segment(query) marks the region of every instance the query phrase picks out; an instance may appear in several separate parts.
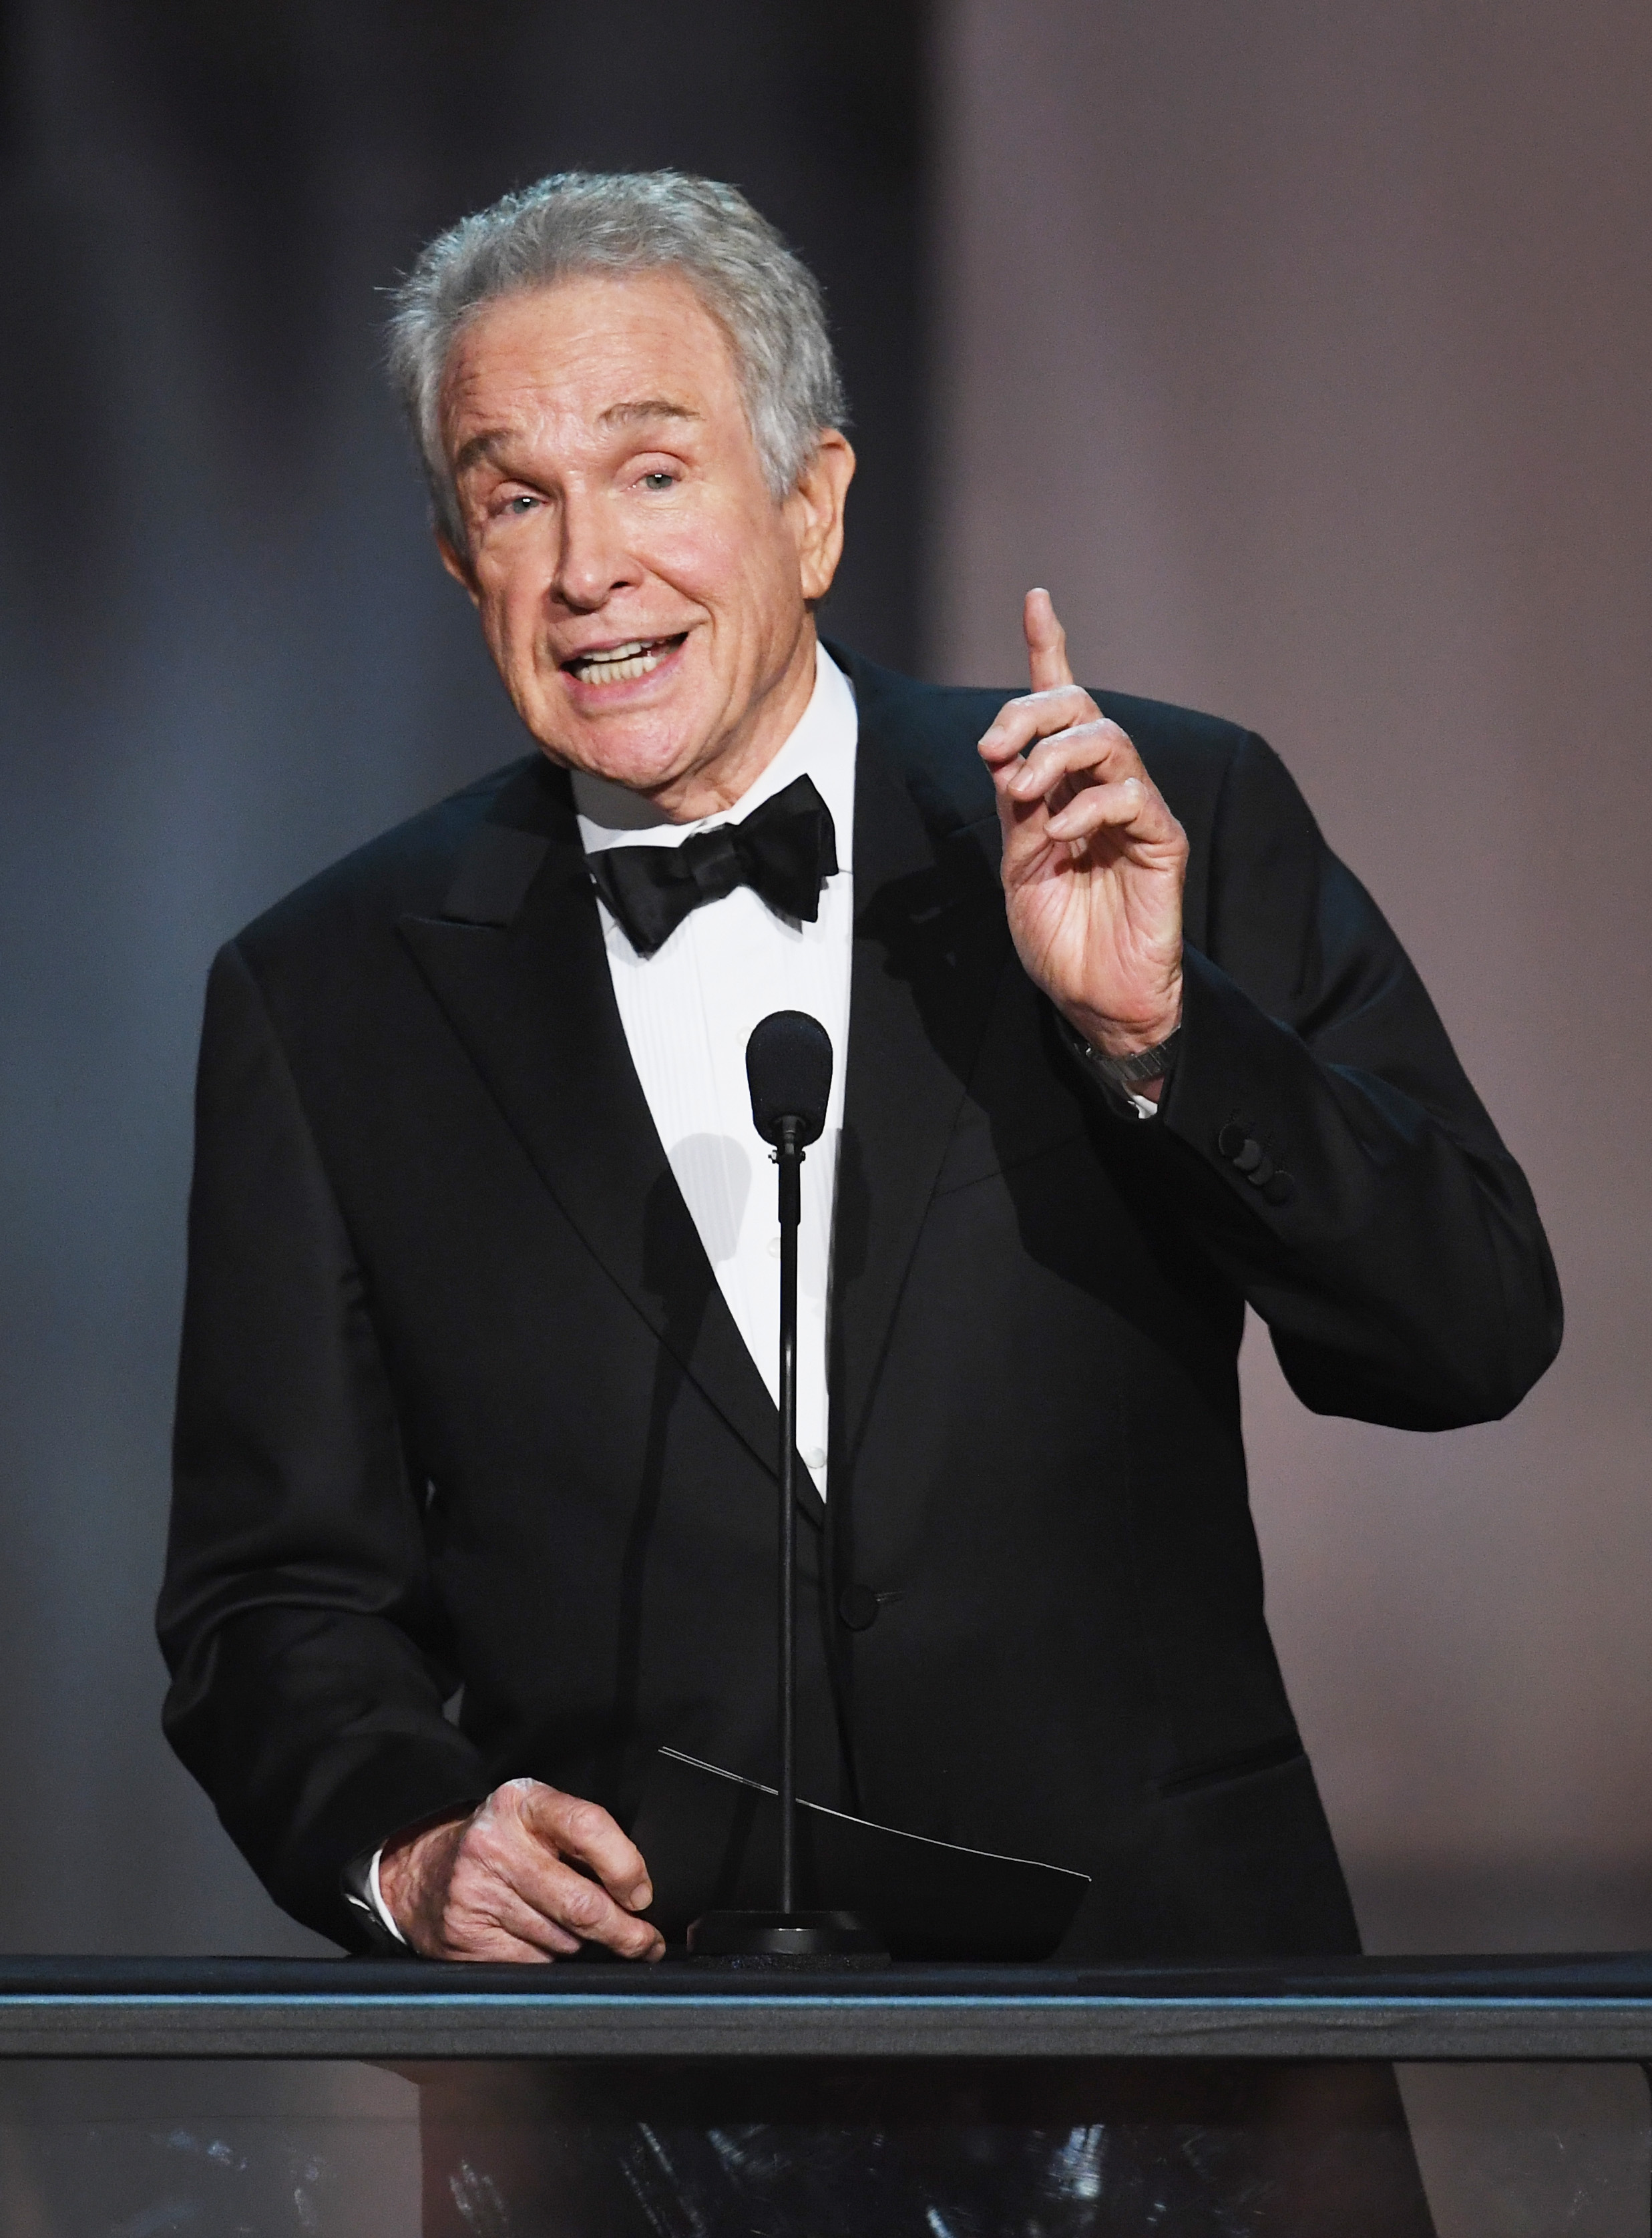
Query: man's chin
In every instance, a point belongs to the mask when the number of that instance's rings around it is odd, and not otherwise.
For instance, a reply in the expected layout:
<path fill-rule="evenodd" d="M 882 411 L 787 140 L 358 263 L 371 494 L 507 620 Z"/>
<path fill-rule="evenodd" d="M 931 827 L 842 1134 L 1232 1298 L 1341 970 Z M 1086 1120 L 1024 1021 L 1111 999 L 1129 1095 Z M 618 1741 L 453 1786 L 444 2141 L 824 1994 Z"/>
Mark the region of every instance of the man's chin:
<path fill-rule="evenodd" d="M 598 778 L 650 800 L 681 784 L 703 758 L 703 743 L 697 734 L 660 736 L 657 732 L 640 737 L 615 736 L 614 729 L 605 727 L 602 736 L 593 738 L 581 732 L 542 742 L 550 758 L 563 766 Z"/>

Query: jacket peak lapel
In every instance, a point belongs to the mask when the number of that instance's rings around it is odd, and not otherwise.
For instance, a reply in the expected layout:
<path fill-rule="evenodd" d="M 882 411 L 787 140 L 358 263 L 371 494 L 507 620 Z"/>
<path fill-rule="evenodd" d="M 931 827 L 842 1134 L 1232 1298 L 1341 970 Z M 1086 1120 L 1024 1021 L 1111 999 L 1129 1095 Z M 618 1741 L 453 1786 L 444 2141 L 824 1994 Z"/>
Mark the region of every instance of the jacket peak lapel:
<path fill-rule="evenodd" d="M 566 778 L 543 763 L 510 782 L 461 856 L 439 917 L 404 917 L 399 930 L 428 987 L 543 1182 L 585 1244 L 692 1381 L 767 1470 L 775 1470 L 778 1413 L 733 1322 L 665 1154 L 631 1058 L 614 997 L 595 897 Z M 799 1504 L 818 1522 L 822 1504 L 804 1472 Z"/>
<path fill-rule="evenodd" d="M 855 924 L 844 1131 L 838 1186 L 833 1279 L 833 1468 L 852 1461 L 863 1434 L 905 1279 L 1005 968 L 1012 957 L 998 877 L 999 831 L 993 788 L 972 751 L 977 709 L 832 649 L 855 685 L 859 720 L 854 834 Z"/>

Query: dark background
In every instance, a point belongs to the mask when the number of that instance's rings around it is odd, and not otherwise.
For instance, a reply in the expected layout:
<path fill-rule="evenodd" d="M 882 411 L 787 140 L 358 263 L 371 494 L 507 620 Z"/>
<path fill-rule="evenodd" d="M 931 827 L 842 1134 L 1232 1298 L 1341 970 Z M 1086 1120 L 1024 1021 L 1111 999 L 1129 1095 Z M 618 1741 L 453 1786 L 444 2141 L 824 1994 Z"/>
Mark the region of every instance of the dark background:
<path fill-rule="evenodd" d="M 299 1950 L 162 1745 L 149 1612 L 162 1553 L 195 1036 L 209 956 L 249 916 L 356 842 L 522 748 L 462 596 L 440 572 L 379 365 L 384 288 L 439 226 L 554 167 L 673 162 L 740 181 L 821 273 L 843 351 L 862 463 L 831 626 L 867 652 L 950 679 L 1018 684 L 1020 592 L 1052 585 L 1083 675 L 1230 713 L 1266 731 L 1414 953 L 1550 1225 L 1570 1314 L 1560 1363 L 1509 1423 L 1433 1439 L 1309 1417 L 1251 1346 L 1247 1423 L 1276 1638 L 1375 1948 L 1652 1945 L 1652 10 L 1618 0 L 934 0 L 934 6 L 739 0 L 695 6 L 411 0 L 0 0 L 0 1947 Z"/>
<path fill-rule="evenodd" d="M 267 1904 L 158 1737 L 162 1669 L 148 1630 L 164 1532 L 169 1395 L 180 1290 L 192 1050 L 209 955 L 247 918 L 342 851 L 525 747 L 461 594 L 438 568 L 416 474 L 380 374 L 384 288 L 441 225 L 552 169 L 677 166 L 734 180 L 804 252 L 826 287 L 862 462 L 830 626 L 879 658 L 911 664 L 918 632 L 923 120 L 919 11 L 890 0 L 780 7 L 759 0 L 567 6 L 489 0 L 24 0 L 4 17 L 4 166 L 0 183 L 0 1689 L 11 1707 L 0 1743 L 0 1941 L 13 1949 L 313 1948 Z"/>

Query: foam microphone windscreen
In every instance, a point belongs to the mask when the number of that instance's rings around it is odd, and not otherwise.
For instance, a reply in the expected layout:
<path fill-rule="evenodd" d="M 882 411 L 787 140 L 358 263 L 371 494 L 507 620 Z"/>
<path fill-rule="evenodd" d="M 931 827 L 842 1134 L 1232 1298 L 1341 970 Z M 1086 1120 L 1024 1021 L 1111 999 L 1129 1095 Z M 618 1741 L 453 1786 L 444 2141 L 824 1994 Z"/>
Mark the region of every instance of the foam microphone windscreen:
<path fill-rule="evenodd" d="M 799 1011 L 784 1010 L 769 1015 L 753 1030 L 746 1047 L 746 1068 L 755 1129 L 766 1140 L 778 1146 L 781 1137 L 780 1122 L 788 1117 L 798 1122 L 798 1141 L 806 1145 L 818 1140 L 824 1129 L 833 1074 L 833 1049 L 826 1031 L 815 1018 Z"/>

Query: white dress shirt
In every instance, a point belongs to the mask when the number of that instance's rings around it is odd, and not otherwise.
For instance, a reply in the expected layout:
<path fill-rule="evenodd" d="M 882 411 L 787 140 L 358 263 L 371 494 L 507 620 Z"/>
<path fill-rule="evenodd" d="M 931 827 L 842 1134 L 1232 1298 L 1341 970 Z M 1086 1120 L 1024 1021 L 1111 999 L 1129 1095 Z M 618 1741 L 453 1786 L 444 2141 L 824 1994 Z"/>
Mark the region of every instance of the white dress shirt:
<path fill-rule="evenodd" d="M 802 775 L 811 778 L 833 816 L 839 871 L 825 883 L 814 923 L 778 917 L 748 886 L 694 910 L 652 957 L 642 957 L 600 903 L 609 970 L 626 1040 L 660 1141 L 733 1320 L 773 1398 L 779 1399 L 779 1242 L 776 1168 L 753 1125 L 744 1054 L 753 1027 L 775 1010 L 799 1010 L 819 1019 L 831 1040 L 835 1061 L 825 1131 L 804 1159 L 799 1254 L 798 1444 L 817 1487 L 826 1493 L 828 1426 L 826 1357 L 831 1245 L 848 1035 L 853 923 L 853 839 L 857 710 L 847 679 L 820 648 L 813 692 L 800 721 L 766 770 L 732 809 L 691 824 L 673 824 L 631 791 L 581 771 L 572 777 L 581 834 L 587 855 L 620 845 L 679 846 L 696 833 L 740 821 Z"/>

